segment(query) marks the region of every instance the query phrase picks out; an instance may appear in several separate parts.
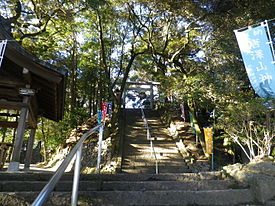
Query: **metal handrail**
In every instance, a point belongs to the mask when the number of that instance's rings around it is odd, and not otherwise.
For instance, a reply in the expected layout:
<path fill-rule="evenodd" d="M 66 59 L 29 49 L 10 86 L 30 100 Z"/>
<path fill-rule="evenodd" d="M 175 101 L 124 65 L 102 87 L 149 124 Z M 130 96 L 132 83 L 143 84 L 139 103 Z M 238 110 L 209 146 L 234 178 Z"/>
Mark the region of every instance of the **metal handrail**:
<path fill-rule="evenodd" d="M 82 136 L 77 143 L 66 157 L 55 173 L 52 177 L 39 194 L 32 204 L 32 206 L 42 206 L 45 202 L 54 188 L 57 183 L 58 182 L 75 155 L 76 155 L 73 185 L 71 203 L 72 206 L 77 206 L 78 188 L 80 172 L 80 168 L 81 164 L 80 165 L 82 151 L 82 147 L 85 140 L 92 134 L 96 131 L 99 130 L 99 135 L 103 135 L 103 131 L 104 123 L 101 124 L 91 129 Z M 98 138 L 102 140 L 102 136 Z M 100 142 L 99 145 L 101 144 Z"/>
<path fill-rule="evenodd" d="M 155 170 L 157 175 L 159 173 L 158 168 L 158 161 L 155 150 L 153 142 L 150 131 L 147 119 L 146 119 L 144 111 L 142 107 L 141 108 L 142 118 L 144 122 L 144 126 L 146 127 L 147 135 L 147 139 L 150 140 L 151 152 L 151 156 L 154 155 L 156 165 L 156 169 Z"/>

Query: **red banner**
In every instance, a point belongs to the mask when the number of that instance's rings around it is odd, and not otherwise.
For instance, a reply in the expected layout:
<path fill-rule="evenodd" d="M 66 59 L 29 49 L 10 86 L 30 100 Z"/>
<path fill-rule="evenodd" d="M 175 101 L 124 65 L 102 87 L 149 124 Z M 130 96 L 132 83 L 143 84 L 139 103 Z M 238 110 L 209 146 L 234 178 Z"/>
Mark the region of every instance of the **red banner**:
<path fill-rule="evenodd" d="M 102 105 L 102 121 L 105 121 L 107 115 L 108 107 L 108 102 L 103 102 Z"/>

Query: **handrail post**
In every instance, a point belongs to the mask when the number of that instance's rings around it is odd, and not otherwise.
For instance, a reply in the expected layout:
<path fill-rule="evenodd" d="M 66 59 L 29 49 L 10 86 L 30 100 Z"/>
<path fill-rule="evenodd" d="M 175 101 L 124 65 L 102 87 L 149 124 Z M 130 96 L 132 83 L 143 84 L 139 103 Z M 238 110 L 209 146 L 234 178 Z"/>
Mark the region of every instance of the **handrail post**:
<path fill-rule="evenodd" d="M 156 174 L 160 173 L 158 171 L 158 161 L 156 159 Z"/>
<path fill-rule="evenodd" d="M 83 145 L 81 145 L 77 151 L 76 154 L 75 166 L 74 175 L 73 184 L 71 200 L 71 206 L 77 206 L 78 196 L 79 179 L 80 175 L 81 164 L 82 148 Z"/>
<path fill-rule="evenodd" d="M 54 175 L 52 177 L 39 194 L 34 201 L 33 200 L 32 206 L 42 206 L 46 201 L 48 197 L 53 190 L 55 186 L 65 171 L 67 167 L 73 158 L 76 153 L 77 153 L 79 148 L 82 147 L 83 143 L 90 135 L 103 126 L 104 125 L 99 125 L 91 129 L 83 135 L 82 136 L 75 146 L 74 146 L 70 152 L 63 161 L 62 163 L 56 171 Z"/>
<path fill-rule="evenodd" d="M 102 148 L 103 132 L 103 124 L 99 129 L 99 134 L 98 147 L 98 151 L 97 166 L 96 171 L 99 175 L 100 171 L 101 155 Z"/>
<path fill-rule="evenodd" d="M 157 175 L 159 173 L 158 168 L 158 161 L 154 147 L 152 138 L 151 137 L 150 131 L 147 119 L 146 120 L 145 114 L 142 107 L 141 108 L 142 118 L 144 122 L 144 125 L 146 129 L 147 135 L 147 140 L 150 140 L 151 153 L 151 157 L 154 157 L 155 159 L 156 164 L 155 164 L 156 166 L 156 168 L 155 171 Z"/>
<path fill-rule="evenodd" d="M 151 156 L 152 158 L 154 154 L 152 153 L 154 152 L 153 147 L 153 143 L 151 139 L 150 141 L 151 152 Z"/>

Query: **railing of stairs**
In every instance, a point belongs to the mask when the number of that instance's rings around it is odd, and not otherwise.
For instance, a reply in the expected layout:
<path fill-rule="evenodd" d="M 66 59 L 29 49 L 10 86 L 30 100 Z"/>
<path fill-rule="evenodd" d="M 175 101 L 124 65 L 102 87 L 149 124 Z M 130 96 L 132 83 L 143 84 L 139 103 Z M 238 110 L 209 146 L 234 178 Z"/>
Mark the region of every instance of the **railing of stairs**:
<path fill-rule="evenodd" d="M 103 135 L 104 123 L 101 123 L 101 124 L 91 129 L 82 136 L 77 143 L 66 157 L 55 173 L 52 177 L 39 194 L 32 204 L 32 206 L 41 206 L 45 203 L 53 189 L 64 173 L 69 164 L 76 155 L 73 183 L 71 199 L 71 205 L 73 206 L 77 206 L 78 194 L 78 189 L 80 173 L 81 164 L 82 148 L 84 141 L 92 134 L 97 131 L 99 131 L 98 151 L 97 170 L 98 174 L 100 171 L 100 164 L 101 148 Z"/>
<path fill-rule="evenodd" d="M 146 119 L 144 111 L 142 107 L 141 106 L 141 111 L 143 122 L 144 120 L 144 125 L 146 129 L 147 135 L 147 140 L 150 140 L 151 152 L 151 156 L 153 156 L 155 160 L 155 173 L 157 174 L 159 173 L 158 166 L 158 161 L 155 150 L 153 142 L 154 137 L 153 139 L 151 136 L 150 129 L 148 123 L 147 119 Z"/>

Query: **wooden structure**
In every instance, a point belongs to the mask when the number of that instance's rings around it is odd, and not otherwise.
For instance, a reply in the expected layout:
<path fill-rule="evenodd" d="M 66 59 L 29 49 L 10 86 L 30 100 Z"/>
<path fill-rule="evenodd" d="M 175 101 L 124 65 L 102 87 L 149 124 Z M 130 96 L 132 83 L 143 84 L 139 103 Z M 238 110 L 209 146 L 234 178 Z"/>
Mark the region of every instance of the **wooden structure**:
<path fill-rule="evenodd" d="M 42 116 L 51 120 L 58 121 L 62 119 L 64 110 L 65 86 L 67 71 L 56 67 L 40 60 L 36 58 L 26 51 L 24 48 L 11 38 L 8 25 L 0 15 L 0 40 L 7 40 L 6 50 L 5 50 L 0 69 L 0 117 L 2 116 L 0 123 L 0 127 L 4 128 L 8 127 L 17 129 L 10 166 L 8 170 L 13 171 L 18 170 L 20 157 L 20 153 L 23 141 L 25 129 L 31 129 L 31 137 L 30 135 L 26 161 L 30 162 L 32 146 L 33 144 L 35 131 L 38 117 Z M 15 117 L 13 122 L 7 119 L 10 117 Z"/>

